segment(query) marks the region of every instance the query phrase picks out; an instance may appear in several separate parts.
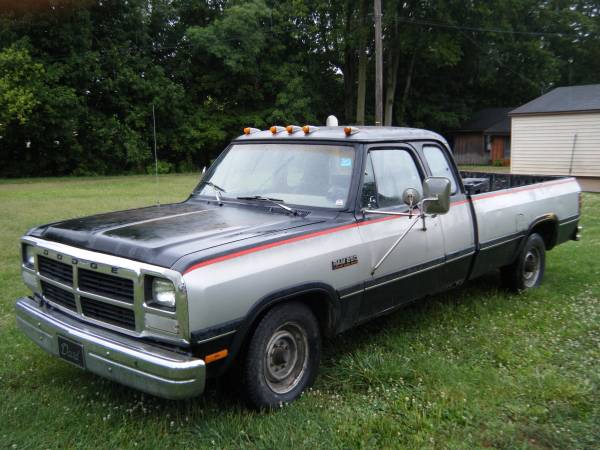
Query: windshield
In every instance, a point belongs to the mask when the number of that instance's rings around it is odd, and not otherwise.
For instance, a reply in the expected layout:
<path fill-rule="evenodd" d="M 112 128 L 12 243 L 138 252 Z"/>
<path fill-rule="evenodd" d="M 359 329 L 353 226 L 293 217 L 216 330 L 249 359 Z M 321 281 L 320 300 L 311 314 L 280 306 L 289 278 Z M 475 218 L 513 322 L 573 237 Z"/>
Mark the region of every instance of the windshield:
<path fill-rule="evenodd" d="M 259 196 L 277 199 L 290 204 L 313 207 L 345 208 L 348 196 L 355 156 L 354 148 L 350 146 L 336 145 L 318 145 L 283 143 L 263 143 L 259 144 L 234 144 L 213 169 L 210 178 L 206 178 L 199 184 L 194 193 L 214 197 L 218 188 L 223 189 L 218 193 L 224 198 Z"/>

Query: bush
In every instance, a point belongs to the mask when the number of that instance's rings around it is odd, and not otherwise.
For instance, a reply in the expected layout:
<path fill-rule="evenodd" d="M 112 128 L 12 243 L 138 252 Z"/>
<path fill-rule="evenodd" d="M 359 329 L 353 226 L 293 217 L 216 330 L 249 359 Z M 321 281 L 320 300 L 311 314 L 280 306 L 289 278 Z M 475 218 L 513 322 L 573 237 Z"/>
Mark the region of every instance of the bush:
<path fill-rule="evenodd" d="M 154 162 L 146 166 L 146 172 L 149 174 L 154 174 L 156 170 L 159 174 L 167 174 L 173 172 L 174 172 L 174 168 L 173 164 L 170 163 L 165 161 L 161 161 L 159 160 L 157 165 L 156 166 Z"/>

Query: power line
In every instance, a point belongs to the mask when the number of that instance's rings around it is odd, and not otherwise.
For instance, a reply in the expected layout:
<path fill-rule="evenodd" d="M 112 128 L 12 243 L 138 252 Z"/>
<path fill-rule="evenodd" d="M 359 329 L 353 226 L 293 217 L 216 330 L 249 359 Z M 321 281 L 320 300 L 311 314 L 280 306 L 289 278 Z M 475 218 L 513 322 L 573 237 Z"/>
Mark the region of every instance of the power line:
<path fill-rule="evenodd" d="M 526 31 L 513 30 L 496 28 L 488 28 L 467 26 L 463 26 L 429 20 L 404 18 L 405 17 L 395 17 L 393 20 L 400 23 L 435 27 L 440 28 L 454 29 L 461 31 L 470 31 L 484 33 L 493 33 L 502 34 L 521 35 L 543 37 L 581 37 L 581 35 L 577 34 L 554 32 Z"/>
<path fill-rule="evenodd" d="M 486 55 L 490 57 L 495 60 L 498 64 L 502 66 L 508 71 L 514 75 L 529 83 L 535 87 L 543 91 L 542 86 L 524 75 L 518 71 L 515 70 L 499 58 L 490 53 L 485 51 L 474 39 L 465 33 L 460 29 L 461 34 L 473 44 L 481 53 Z"/>

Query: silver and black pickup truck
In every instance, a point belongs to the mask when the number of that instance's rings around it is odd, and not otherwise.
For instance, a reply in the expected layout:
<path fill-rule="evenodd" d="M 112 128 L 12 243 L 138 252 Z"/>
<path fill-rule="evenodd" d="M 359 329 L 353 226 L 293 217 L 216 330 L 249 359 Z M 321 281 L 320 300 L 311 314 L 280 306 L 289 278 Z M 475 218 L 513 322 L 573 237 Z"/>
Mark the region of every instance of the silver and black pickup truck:
<path fill-rule="evenodd" d="M 201 395 L 207 378 L 218 376 L 233 367 L 252 406 L 266 409 L 295 399 L 316 377 L 320 360 L 322 337 L 334 335 L 428 295 L 450 288 L 500 268 L 503 282 L 515 292 L 538 286 L 544 274 L 545 252 L 566 241 L 579 239 L 580 187 L 574 178 L 473 173 L 460 174 L 444 137 L 430 131 L 406 128 L 289 126 L 267 130 L 245 129 L 208 169 L 188 199 L 180 203 L 109 213 L 48 224 L 31 229 L 22 239 L 22 276 L 32 295 L 16 300 L 16 319 L 21 330 L 46 351 L 91 372 L 157 396 L 178 399 Z"/>

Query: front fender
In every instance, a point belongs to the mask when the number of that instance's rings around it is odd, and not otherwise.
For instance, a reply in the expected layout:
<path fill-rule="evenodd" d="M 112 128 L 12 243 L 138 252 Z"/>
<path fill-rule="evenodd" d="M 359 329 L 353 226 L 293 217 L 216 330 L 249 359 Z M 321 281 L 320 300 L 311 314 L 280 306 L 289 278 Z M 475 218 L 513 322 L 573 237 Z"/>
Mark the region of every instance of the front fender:
<path fill-rule="evenodd" d="M 297 299 L 302 299 L 317 313 L 323 331 L 326 336 L 333 335 L 340 316 L 340 305 L 338 295 L 334 288 L 324 282 L 307 282 L 281 290 L 274 291 L 255 301 L 244 317 L 206 329 L 191 332 L 195 352 L 200 358 L 227 347 L 228 353 L 227 358 L 208 365 L 209 375 L 214 376 L 222 373 L 229 368 L 244 347 L 260 320 L 269 309 L 278 304 Z"/>

